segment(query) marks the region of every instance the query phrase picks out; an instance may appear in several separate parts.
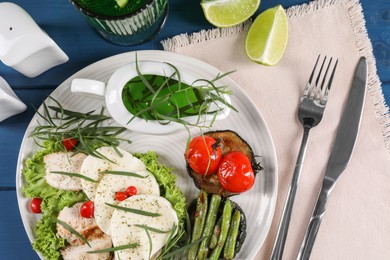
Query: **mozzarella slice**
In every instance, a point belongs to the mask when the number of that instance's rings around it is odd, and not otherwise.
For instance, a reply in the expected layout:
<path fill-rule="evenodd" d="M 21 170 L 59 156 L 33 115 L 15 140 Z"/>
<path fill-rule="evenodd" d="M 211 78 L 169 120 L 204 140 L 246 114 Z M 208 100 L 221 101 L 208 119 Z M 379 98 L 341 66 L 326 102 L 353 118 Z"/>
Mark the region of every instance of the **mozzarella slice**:
<path fill-rule="evenodd" d="M 96 190 L 96 194 L 94 200 L 94 205 L 95 209 L 94 214 L 96 221 L 98 225 L 106 234 L 110 234 L 110 221 L 114 208 L 105 204 L 107 203 L 117 205 L 120 201 L 116 200 L 115 197 L 116 192 L 121 191 L 125 191 L 127 187 L 131 186 L 135 186 L 137 189 L 137 194 L 148 194 L 159 195 L 160 191 L 159 186 L 153 174 L 145 170 L 135 172 L 139 175 L 144 176 L 144 178 L 135 177 L 131 176 L 126 176 L 107 174 L 102 178 Z"/>
<path fill-rule="evenodd" d="M 82 189 L 81 180 L 77 177 L 73 177 L 61 174 L 55 174 L 50 172 L 58 172 L 79 173 L 82 163 L 87 155 L 80 153 L 73 155 L 73 153 L 57 152 L 59 153 L 54 153 L 45 155 L 43 159 L 45 164 L 46 171 L 45 178 L 48 184 L 53 187 L 58 189 L 67 190 L 74 190 L 74 191 Z"/>
<path fill-rule="evenodd" d="M 99 174 L 99 172 L 110 171 L 127 171 L 131 172 L 142 171 L 146 170 L 146 166 L 142 161 L 135 157 L 131 154 L 119 148 L 118 149 L 122 155 L 121 157 L 112 147 L 101 147 L 95 151 L 108 159 L 102 159 L 89 155 L 84 161 L 79 172 L 92 179 L 97 181 L 96 183 L 82 179 L 81 178 L 81 183 L 83 190 L 90 200 L 94 200 L 96 190 L 98 183 L 104 174 Z"/>
<path fill-rule="evenodd" d="M 139 245 L 135 248 L 123 250 L 119 250 L 115 252 L 115 258 L 120 259 L 149 259 L 154 257 L 167 242 L 171 233 L 173 227 L 178 225 L 178 218 L 176 213 L 169 201 L 162 197 L 153 195 L 135 195 L 125 200 L 118 205 L 127 208 L 136 209 L 153 213 L 157 213 L 161 216 L 154 217 L 146 216 L 139 214 L 124 211 L 116 208 L 111 219 L 111 235 L 114 247 L 136 243 Z M 145 226 L 167 232 L 162 233 L 149 230 L 148 231 L 143 227 L 139 226 Z M 152 249 L 150 251 L 150 246 L 149 235 L 151 240 Z"/>

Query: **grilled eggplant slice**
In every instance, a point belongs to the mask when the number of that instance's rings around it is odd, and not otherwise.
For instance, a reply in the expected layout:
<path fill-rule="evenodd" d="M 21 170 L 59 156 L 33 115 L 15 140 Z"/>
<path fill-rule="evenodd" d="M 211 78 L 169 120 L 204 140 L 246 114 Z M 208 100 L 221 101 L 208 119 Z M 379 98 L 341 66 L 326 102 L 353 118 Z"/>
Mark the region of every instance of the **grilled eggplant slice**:
<path fill-rule="evenodd" d="M 222 151 L 222 157 L 229 153 L 233 151 L 238 151 L 244 153 L 248 157 L 251 162 L 252 167 L 256 177 L 256 175 L 262 168 L 258 162 L 256 161 L 256 157 L 252 149 L 248 143 L 240 136 L 235 132 L 231 130 L 220 130 L 214 131 L 207 132 L 202 135 L 207 136 L 214 138 L 215 140 L 219 140 L 219 144 L 218 144 Z M 187 162 L 187 172 L 192 178 L 197 188 L 198 188 L 212 194 L 219 194 L 224 197 L 230 196 L 238 194 L 225 190 L 219 182 L 218 175 L 214 174 L 202 175 L 193 170 Z"/>

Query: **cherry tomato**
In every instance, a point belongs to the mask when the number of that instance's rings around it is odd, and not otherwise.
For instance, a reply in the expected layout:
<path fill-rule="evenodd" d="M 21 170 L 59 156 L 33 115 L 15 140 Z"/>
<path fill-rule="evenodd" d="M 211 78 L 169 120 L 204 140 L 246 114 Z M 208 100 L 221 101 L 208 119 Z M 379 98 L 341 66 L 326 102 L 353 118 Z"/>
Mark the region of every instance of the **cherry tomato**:
<path fill-rule="evenodd" d="M 30 207 L 32 211 L 32 212 L 37 214 L 41 213 L 41 207 L 42 199 L 38 198 L 34 198 L 31 200 Z"/>
<path fill-rule="evenodd" d="M 212 174 L 217 172 L 218 167 L 222 158 L 222 153 L 221 149 L 218 145 L 217 141 L 211 137 L 207 136 L 199 136 L 192 139 L 189 144 L 188 149 L 185 155 L 187 161 L 190 167 L 196 172 L 202 175 Z"/>
<path fill-rule="evenodd" d="M 66 150 L 68 151 L 73 150 L 76 145 L 77 145 L 78 141 L 76 138 L 67 138 L 63 139 L 62 143 Z"/>
<path fill-rule="evenodd" d="M 248 157 L 244 154 L 240 152 L 230 152 L 223 158 L 218 169 L 218 175 L 219 181 L 223 188 L 228 191 L 232 192 L 237 193 L 243 192 L 249 190 L 253 186 L 255 178 L 251 163 Z"/>
<path fill-rule="evenodd" d="M 125 193 L 127 192 L 119 191 L 117 193 L 116 191 L 115 198 L 116 200 L 121 201 L 122 201 L 128 198 L 128 195 Z"/>
<path fill-rule="evenodd" d="M 85 218 L 92 218 L 94 215 L 94 202 L 89 200 L 83 203 L 80 209 L 80 215 Z"/>
<path fill-rule="evenodd" d="M 132 196 L 137 194 L 137 188 L 134 186 L 130 186 L 126 189 L 126 193 L 128 197 Z"/>

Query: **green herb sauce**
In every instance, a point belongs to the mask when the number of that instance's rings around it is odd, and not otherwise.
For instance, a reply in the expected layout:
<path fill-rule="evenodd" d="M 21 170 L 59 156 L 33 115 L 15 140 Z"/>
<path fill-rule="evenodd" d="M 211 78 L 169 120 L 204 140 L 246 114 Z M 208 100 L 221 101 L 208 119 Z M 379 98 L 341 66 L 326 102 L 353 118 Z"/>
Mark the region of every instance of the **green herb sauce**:
<path fill-rule="evenodd" d="M 169 77 L 158 75 L 142 75 L 143 81 L 139 75 L 127 82 L 122 91 L 122 99 L 123 103 L 129 112 L 137 117 L 149 120 L 158 120 L 167 119 L 164 117 L 177 118 L 183 118 L 191 116 L 197 116 L 206 113 L 208 108 L 206 104 L 203 96 L 199 90 L 189 85 Z M 147 87 L 143 80 L 145 80 L 150 84 Z"/>

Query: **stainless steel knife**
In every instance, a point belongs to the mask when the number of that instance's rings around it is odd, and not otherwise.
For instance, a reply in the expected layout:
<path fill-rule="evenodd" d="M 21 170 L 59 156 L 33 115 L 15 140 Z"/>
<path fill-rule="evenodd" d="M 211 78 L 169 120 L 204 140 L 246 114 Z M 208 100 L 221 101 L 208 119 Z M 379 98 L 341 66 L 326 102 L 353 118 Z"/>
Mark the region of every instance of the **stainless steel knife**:
<path fill-rule="evenodd" d="M 297 259 L 302 260 L 308 260 L 310 256 L 315 240 L 318 231 L 325 212 L 327 200 L 330 194 L 333 189 L 338 178 L 347 166 L 350 160 L 358 133 L 365 99 L 367 75 L 367 65 L 365 57 L 361 57 L 356 68 L 355 74 L 347 101 L 344 108 L 330 156 L 328 162 L 321 189 L 301 247 Z"/>

